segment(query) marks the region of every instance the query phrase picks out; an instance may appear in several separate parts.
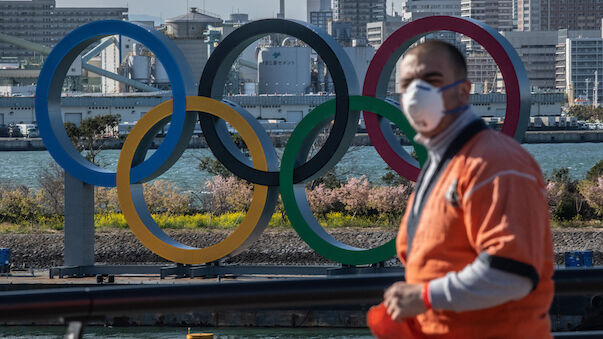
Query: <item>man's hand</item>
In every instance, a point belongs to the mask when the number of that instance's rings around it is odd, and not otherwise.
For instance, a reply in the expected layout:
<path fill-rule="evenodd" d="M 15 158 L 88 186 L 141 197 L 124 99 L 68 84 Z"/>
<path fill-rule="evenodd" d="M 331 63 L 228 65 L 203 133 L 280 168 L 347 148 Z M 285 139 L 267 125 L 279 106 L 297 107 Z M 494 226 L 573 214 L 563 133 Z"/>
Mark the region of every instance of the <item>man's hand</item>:
<path fill-rule="evenodd" d="M 423 284 L 409 284 L 402 282 L 397 282 L 387 289 L 384 295 L 384 304 L 387 309 L 387 313 L 393 320 L 398 322 L 401 321 L 405 318 L 412 317 L 425 312 L 427 308 L 424 303 L 422 296 Z"/>

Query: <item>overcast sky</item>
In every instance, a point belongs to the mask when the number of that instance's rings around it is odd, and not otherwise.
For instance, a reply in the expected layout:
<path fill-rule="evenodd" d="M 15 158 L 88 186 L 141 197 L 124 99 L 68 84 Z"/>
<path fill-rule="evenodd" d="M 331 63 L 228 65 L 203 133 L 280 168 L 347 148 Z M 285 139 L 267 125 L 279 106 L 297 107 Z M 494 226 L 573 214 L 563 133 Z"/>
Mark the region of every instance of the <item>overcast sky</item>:
<path fill-rule="evenodd" d="M 130 15 L 135 17 L 139 15 L 147 15 L 159 18 L 163 20 L 186 13 L 188 7 L 197 7 L 220 15 L 222 19 L 227 19 L 229 14 L 233 12 L 248 13 L 251 19 L 256 19 L 270 17 L 275 17 L 278 10 L 279 0 L 164 0 L 105 0 L 101 1 L 95 0 L 56 0 L 57 7 L 98 7 L 99 5 L 103 7 L 128 7 Z M 306 20 L 306 1 L 302 0 L 286 0 L 285 13 L 286 17 L 295 19 Z"/>

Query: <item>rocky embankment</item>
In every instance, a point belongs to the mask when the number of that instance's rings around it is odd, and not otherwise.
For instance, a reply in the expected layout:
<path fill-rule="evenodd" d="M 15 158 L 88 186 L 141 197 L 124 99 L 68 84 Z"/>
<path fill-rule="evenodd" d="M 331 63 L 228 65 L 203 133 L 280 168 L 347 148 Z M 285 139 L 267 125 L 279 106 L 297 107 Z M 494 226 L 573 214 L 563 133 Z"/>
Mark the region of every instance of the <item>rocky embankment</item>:
<path fill-rule="evenodd" d="M 293 230 L 270 230 L 264 232 L 257 241 L 239 254 L 224 260 L 225 264 L 254 264 L 301 265 L 328 264 L 328 261 L 312 251 Z M 19 267 L 45 268 L 63 265 L 63 233 L 27 234 L 0 234 L 0 247 L 11 247 L 11 263 Z M 95 242 L 96 262 L 110 264 L 132 264 L 157 263 L 165 261 L 144 247 L 129 230 L 118 230 L 97 233 Z M 603 229 L 564 229 L 554 231 L 554 239 L 557 264 L 564 264 L 563 252 L 571 250 L 594 250 L 593 263 L 597 265 L 603 265 Z M 349 245 L 367 248 L 374 247 L 395 237 L 395 230 L 349 228 L 349 229 L 328 230 L 337 239 Z M 180 230 L 167 232 L 175 239 L 190 246 L 207 247 L 225 238 L 231 232 L 221 230 L 201 231 Z M 397 264 L 397 259 L 392 259 L 387 264 Z"/>

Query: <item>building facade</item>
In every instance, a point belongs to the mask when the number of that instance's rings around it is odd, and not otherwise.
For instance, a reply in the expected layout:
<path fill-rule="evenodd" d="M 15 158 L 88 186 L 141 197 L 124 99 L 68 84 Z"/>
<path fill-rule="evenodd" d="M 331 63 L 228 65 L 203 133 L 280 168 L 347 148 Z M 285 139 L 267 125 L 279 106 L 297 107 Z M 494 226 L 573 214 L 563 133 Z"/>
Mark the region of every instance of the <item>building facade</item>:
<path fill-rule="evenodd" d="M 333 13 L 331 7 L 331 0 L 307 0 L 307 22 L 320 27 L 327 31 L 328 27 L 328 22 L 333 19 Z"/>
<path fill-rule="evenodd" d="M 405 23 L 429 16 L 439 15 L 454 16 L 461 16 L 461 2 L 458 0 L 408 0 L 403 4 L 402 19 Z M 461 41 L 461 36 L 453 32 L 445 31 L 439 31 L 427 35 L 422 40 L 434 39 L 443 40 L 455 46 L 464 54 L 465 48 Z"/>
<path fill-rule="evenodd" d="M 575 98 L 581 95 L 585 95 L 585 93 L 575 92 L 573 81 L 568 81 L 568 78 L 571 78 L 567 73 L 568 68 L 571 69 L 573 64 L 577 67 L 581 61 L 588 61 L 588 59 L 578 58 L 573 58 L 569 55 L 566 47 L 568 39 L 573 39 L 577 40 L 584 39 L 594 39 L 601 38 L 601 30 L 572 30 L 562 29 L 558 31 L 558 42 L 556 46 L 555 67 L 555 83 L 557 89 L 565 91 L 568 97 L 568 102 L 574 102 Z M 591 55 L 596 58 L 596 53 Z M 568 66 L 568 60 L 572 60 L 571 61 Z M 576 49 L 579 47 L 575 44 Z M 578 86 L 582 86 L 580 83 Z"/>
<path fill-rule="evenodd" d="M 474 19 L 479 20 L 491 26 L 499 31 L 510 31 L 514 29 L 513 22 L 513 0 L 461 0 L 461 15 L 464 17 L 470 17 Z"/>
<path fill-rule="evenodd" d="M 521 32 L 513 31 L 511 32 L 502 32 L 502 34 L 511 44 L 515 49 L 520 57 L 526 69 L 532 90 L 536 91 L 541 90 L 548 90 L 556 88 L 555 81 L 555 66 L 556 46 L 558 42 L 558 31 L 543 31 Z"/>
<path fill-rule="evenodd" d="M 513 16 L 513 0 L 461 0 L 461 16 L 468 17 L 484 22 L 498 31 L 511 31 L 514 29 Z M 466 48 L 466 54 L 468 69 L 468 78 L 480 89 L 479 92 L 492 92 L 496 90 L 497 78 L 497 67 L 494 61 L 484 48 L 471 39 L 463 36 L 462 40 Z"/>
<path fill-rule="evenodd" d="M 169 95 L 153 95 L 149 93 L 140 94 L 108 96 L 100 96 L 88 95 L 63 97 L 61 107 L 63 120 L 72 122 L 77 125 L 84 119 L 100 115 L 113 114 L 119 114 L 123 123 L 133 124 L 151 109 L 162 102 L 172 99 Z M 333 99 L 335 95 L 307 95 L 303 96 L 285 95 L 268 95 L 244 96 L 228 96 L 227 99 L 235 102 L 247 110 L 260 122 L 268 120 L 278 120 L 288 122 L 298 122 L 315 108 L 326 101 Z M 0 124 L 23 123 L 35 123 L 34 102 L 34 96 L 27 97 L 0 97 Z M 504 117 L 506 112 L 506 95 L 499 93 L 492 93 L 485 95 L 472 94 L 470 99 L 476 113 L 484 117 Z M 554 115 L 560 115 L 564 99 L 563 94 L 555 93 L 531 94 L 531 116 Z"/>
<path fill-rule="evenodd" d="M 458 0 L 408 0 L 403 3 L 402 18 L 405 21 L 411 21 L 422 17 L 434 15 L 440 15 L 461 16 L 461 2 Z"/>
<path fill-rule="evenodd" d="M 205 41 L 205 34 L 209 27 L 221 27 L 224 21 L 216 14 L 200 10 L 192 6 L 188 13 L 178 16 L 166 19 L 166 35 L 173 40 L 183 53 L 192 70 L 193 78 L 198 82 L 209 56 L 210 50 L 210 44 Z"/>
<path fill-rule="evenodd" d="M 80 8 L 56 7 L 56 0 L 32 0 L 30 1 L 0 1 L 0 32 L 32 42 L 52 47 L 67 34 L 80 26 L 93 21 L 102 20 L 126 20 L 128 16 L 128 8 Z M 35 52 L 8 44 L 0 42 L 0 57 L 9 57 L 21 59 L 36 56 Z"/>
<path fill-rule="evenodd" d="M 558 74 L 565 77 L 564 84 L 570 103 L 596 104 L 601 104 L 603 100 L 603 40 L 600 36 L 596 38 L 566 38 L 564 44 L 560 44 L 559 48 L 565 50 L 565 74 Z"/>
<path fill-rule="evenodd" d="M 367 38 L 368 44 L 376 49 L 378 49 L 383 42 L 394 32 L 402 26 L 405 23 L 401 21 L 382 21 L 376 22 L 367 23 Z"/>
<path fill-rule="evenodd" d="M 603 2 L 599 0 L 517 0 L 518 4 L 518 12 L 517 21 L 518 31 L 553 30 L 566 29 L 573 30 L 596 30 L 601 28 L 601 19 L 603 16 Z"/>
<path fill-rule="evenodd" d="M 308 21 L 310 23 L 326 30 L 328 29 L 328 24 L 330 20 L 331 22 L 333 18 L 333 14 L 331 10 L 327 11 L 316 11 L 312 12 Z"/>
<path fill-rule="evenodd" d="M 336 22 L 345 22 L 350 24 L 351 28 L 351 39 L 367 39 L 366 27 L 367 23 L 371 22 L 386 21 L 386 0 L 333 0 L 333 20 Z"/>

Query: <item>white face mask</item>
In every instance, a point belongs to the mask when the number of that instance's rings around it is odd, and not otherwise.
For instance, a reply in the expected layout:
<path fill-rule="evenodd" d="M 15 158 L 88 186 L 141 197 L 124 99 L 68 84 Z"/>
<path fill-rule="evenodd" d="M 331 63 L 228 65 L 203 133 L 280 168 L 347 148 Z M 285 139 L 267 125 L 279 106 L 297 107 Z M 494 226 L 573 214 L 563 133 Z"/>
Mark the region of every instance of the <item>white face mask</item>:
<path fill-rule="evenodd" d="M 442 94 L 443 91 L 456 86 L 466 81 L 465 79 L 460 80 L 440 88 L 434 86 L 421 79 L 414 79 L 408 86 L 402 97 L 402 106 L 404 114 L 411 125 L 417 132 L 429 132 L 436 128 L 445 114 L 454 113 L 459 112 L 467 108 L 467 105 L 454 109 L 446 111 L 444 105 Z"/>

